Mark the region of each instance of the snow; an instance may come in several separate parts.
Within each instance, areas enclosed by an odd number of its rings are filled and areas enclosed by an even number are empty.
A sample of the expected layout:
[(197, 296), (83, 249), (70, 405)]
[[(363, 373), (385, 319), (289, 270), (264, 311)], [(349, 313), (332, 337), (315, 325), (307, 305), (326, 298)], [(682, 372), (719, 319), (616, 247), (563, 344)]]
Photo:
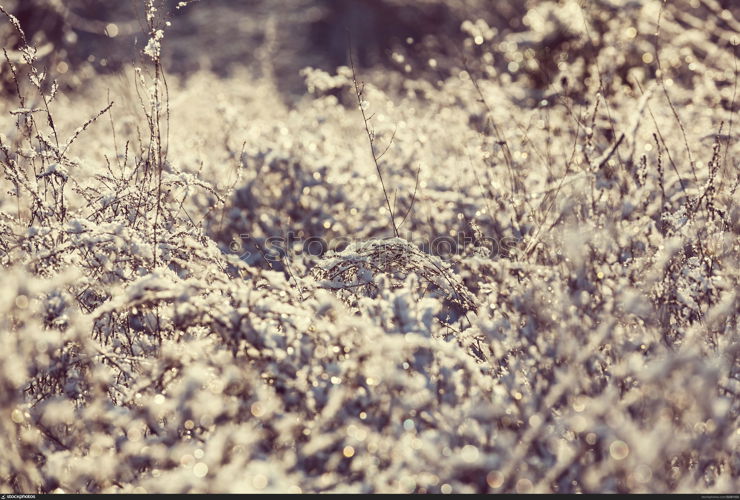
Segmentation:
[[(385, 200), (353, 92), (351, 68), (303, 70), (306, 93), (286, 104), (269, 78), (255, 79), (243, 73), (220, 77), (204, 71), (169, 80), (167, 102), (158, 71), (136, 70), (138, 89), (115, 97), (113, 123), (90, 121), (79, 102), (108, 102), (109, 81), (99, 75), (80, 96), (56, 96), (51, 105), (61, 145), (73, 130), (74, 151), (58, 148), (36, 94), (19, 107), (16, 97), (2, 101), (0, 156), (4, 197), (0, 205), (0, 491), (17, 492), (124, 493), (457, 492), (733, 493), (736, 488), (740, 378), (737, 365), (738, 227), (731, 175), (738, 141), (703, 150), (699, 139), (731, 118), (732, 60), (726, 46), (690, 23), (712, 7), (665, 4), (660, 48), (668, 91), (686, 126), (686, 139), (644, 54), (650, 50), (660, 2), (596, 2), (582, 13), (577, 1), (522, 3), (516, 31), (482, 18), (454, 25), (469, 66), (436, 52), (433, 79), (412, 73), (402, 78), (363, 69), (364, 102), (379, 149), (394, 140), (379, 165), (390, 194)], [(144, 53), (157, 65), (166, 44), (164, 11), (149, 1)], [(388, 64), (413, 64), (414, 53), (398, 47)], [(537, 48), (562, 36), (570, 41), (544, 55)], [(685, 73), (689, 61), (717, 67), (710, 71)]]

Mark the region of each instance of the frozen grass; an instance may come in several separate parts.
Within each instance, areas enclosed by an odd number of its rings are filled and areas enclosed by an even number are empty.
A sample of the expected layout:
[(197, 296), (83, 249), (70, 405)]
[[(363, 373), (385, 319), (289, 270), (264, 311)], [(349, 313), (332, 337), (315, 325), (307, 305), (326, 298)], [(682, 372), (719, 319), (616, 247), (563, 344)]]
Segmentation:
[[(463, 23), (461, 43), (422, 68), (404, 68), (404, 78), (368, 71), (354, 79), (352, 69), (304, 70), (308, 94), (293, 106), (284, 105), (269, 75), (256, 80), (244, 73), (224, 80), (203, 72), (169, 83), (159, 59), (167, 44), (167, 26), (156, 1), (146, 2), (148, 42), (141, 69), (93, 78), (87, 91), (63, 94), (10, 15), (3, 16), (16, 43), (0, 74), (12, 92), (0, 102), (0, 164), (3, 174), (0, 208), (0, 492), (736, 492), (740, 478), (740, 358), (738, 318), (740, 208), (738, 202), (736, 15), (713, 0), (692, 2), (635, 1), (623, 8), (608, 2), (530, 2), (520, 30), (500, 33), (481, 20)], [(322, 252), (304, 251), (309, 237), (324, 242)], [(429, 79), (429, 67), (438, 68), (439, 80)], [(394, 62), (415, 60), (399, 52)]]

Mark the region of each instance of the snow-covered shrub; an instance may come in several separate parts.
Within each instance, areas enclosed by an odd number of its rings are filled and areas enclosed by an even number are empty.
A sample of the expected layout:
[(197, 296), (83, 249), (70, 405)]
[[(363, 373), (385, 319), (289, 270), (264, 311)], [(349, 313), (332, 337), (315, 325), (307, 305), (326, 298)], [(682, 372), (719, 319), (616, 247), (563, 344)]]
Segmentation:
[(396, 288), (402, 285), (409, 275), (413, 275), (419, 282), (416, 286), (424, 287), (425, 292), (421, 296), (428, 294), (463, 311), (473, 311), (477, 309), (475, 299), (462, 283), (447, 269), (447, 265), (435, 256), (426, 254), (408, 242), (399, 238), (385, 240), (374, 240), (352, 245), (336, 256), (330, 255), (318, 263), (313, 271), (320, 287), (339, 291), (342, 297), (351, 305), (356, 304), (360, 296), (377, 297), (379, 289), (378, 276), (385, 276), (389, 281), (388, 286)]

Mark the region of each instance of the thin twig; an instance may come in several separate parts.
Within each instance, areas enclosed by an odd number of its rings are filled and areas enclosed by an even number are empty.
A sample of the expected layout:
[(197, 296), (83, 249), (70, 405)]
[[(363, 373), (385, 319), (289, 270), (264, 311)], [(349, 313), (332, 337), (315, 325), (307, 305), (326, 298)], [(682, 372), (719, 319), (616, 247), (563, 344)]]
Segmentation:
[(413, 208), (419, 183), (419, 176), (421, 168), (421, 164), (419, 164), (417, 171), (414, 191), (413, 192), (411, 201), (410, 205), (398, 227), (399, 229), (403, 225), (412, 209)]
[(394, 135), (385, 151), (379, 157), (375, 151), (374, 133), (369, 129), (369, 122), (370, 118), (367, 117), (363, 106), (363, 97), (364, 85), (361, 86), (358, 82), (352, 53), (351, 40), (349, 46), (349, 56), (355, 93), (360, 111), (361, 112), (366, 132), (369, 142), (371, 153), (385, 198), (390, 215), (391, 221), (395, 236), (399, 238), (399, 232), (395, 222), (395, 218), (388, 193), (386, 189), (379, 163), (379, 159), (389, 148), (393, 140)]
[(734, 79), (733, 92), (730, 107), (729, 127), (726, 146), (725, 147), (725, 154), (722, 161), (722, 165), (720, 182), (718, 188), (718, 192), (722, 191), (724, 187), (725, 173), (727, 170), (727, 162), (733, 138), (733, 121), (735, 113), (735, 105), (737, 93), (738, 73), (737, 56), (736, 52), (737, 48), (737, 44), (733, 42)]
[(664, 71), (661, 64), (660, 55), (660, 35), (661, 19), (665, 5), (667, 0), (663, 0), (658, 15), (656, 31), (655, 56), (658, 68), (658, 72), (657, 77), (667, 101), (672, 112), (678, 124), (683, 137), (684, 143), (688, 156), (689, 162), (694, 179), (698, 182), (698, 178), (695, 169), (695, 164), (688, 141), (686, 130), (680, 117), (670, 97), (663, 77)]

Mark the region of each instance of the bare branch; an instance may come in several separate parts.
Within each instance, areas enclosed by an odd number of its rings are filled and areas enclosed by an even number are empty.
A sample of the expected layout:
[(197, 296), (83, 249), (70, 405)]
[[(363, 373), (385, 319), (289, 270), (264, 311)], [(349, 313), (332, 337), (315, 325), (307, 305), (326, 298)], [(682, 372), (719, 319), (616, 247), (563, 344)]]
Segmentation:
[(369, 128), (369, 119), (366, 115), (363, 106), (363, 101), (362, 97), (364, 88), (364, 82), (362, 85), (358, 83), (356, 71), (352, 52), (351, 41), (349, 43), (349, 56), (355, 93), (360, 111), (361, 112), (366, 132), (369, 142), (371, 153), (381, 185), (390, 215), (391, 223), (396, 237), (400, 236), (395, 221), (394, 214), (384, 181), (379, 163), (379, 158), (376, 154), (374, 141), (375, 135)]

